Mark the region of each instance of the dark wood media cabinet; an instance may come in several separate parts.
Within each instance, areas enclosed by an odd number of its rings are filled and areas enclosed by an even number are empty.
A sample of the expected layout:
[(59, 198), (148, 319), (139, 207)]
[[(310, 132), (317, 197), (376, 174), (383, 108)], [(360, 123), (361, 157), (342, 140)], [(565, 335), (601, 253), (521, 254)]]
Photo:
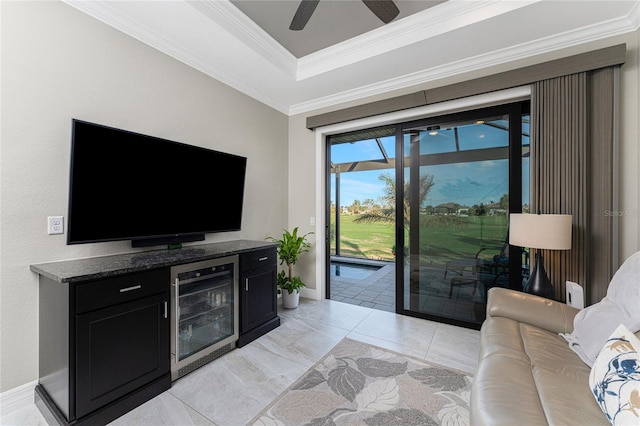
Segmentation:
[(191, 246), (173, 250), (159, 250), (31, 265), (31, 270), (39, 274), (39, 382), (35, 391), (35, 402), (48, 423), (66, 425), (106, 424), (171, 387), (170, 312), (171, 267), (238, 254), (239, 260), (239, 337), (235, 345), (241, 347), (279, 326), (276, 283), (277, 263), (276, 244), (268, 242), (240, 240)]

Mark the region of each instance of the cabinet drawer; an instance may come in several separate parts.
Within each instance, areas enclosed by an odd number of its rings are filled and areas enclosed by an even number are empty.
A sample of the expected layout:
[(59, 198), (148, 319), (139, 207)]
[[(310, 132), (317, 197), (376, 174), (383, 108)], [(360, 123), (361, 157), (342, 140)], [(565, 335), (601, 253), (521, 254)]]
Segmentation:
[(86, 312), (105, 307), (168, 291), (170, 287), (170, 275), (168, 267), (161, 269), (125, 275), (118, 277), (102, 279), (89, 282), (82, 284), (76, 286), (76, 313)]
[(277, 252), (275, 247), (271, 248), (263, 249), (241, 254), (241, 270), (244, 271), (252, 270), (258, 268), (275, 266), (277, 263)]

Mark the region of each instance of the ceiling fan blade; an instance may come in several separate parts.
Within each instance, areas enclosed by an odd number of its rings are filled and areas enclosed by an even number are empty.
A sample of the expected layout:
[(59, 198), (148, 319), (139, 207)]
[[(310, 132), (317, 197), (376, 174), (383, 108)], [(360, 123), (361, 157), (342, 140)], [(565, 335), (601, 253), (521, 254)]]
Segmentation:
[(392, 0), (362, 0), (365, 5), (383, 22), (386, 24), (390, 22), (397, 17), (399, 13), (399, 9)]
[(289, 29), (296, 31), (301, 30), (305, 27), (316, 8), (320, 0), (301, 0), (301, 1), (295, 14), (290, 25)]

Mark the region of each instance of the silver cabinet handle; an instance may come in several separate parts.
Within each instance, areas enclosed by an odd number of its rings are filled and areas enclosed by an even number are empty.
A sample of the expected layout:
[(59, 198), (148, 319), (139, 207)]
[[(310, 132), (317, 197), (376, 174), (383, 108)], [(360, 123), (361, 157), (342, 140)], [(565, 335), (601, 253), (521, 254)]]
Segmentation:
[(141, 289), (142, 286), (140, 285), (137, 285), (133, 286), (125, 288), (121, 288), (119, 291), (122, 293), (139, 289)]
[(268, 256), (266, 256), (258, 259), (260, 262), (268, 260)]
[(168, 302), (166, 301), (164, 301), (164, 318), (167, 319), (168, 317)]
[(248, 292), (249, 290), (249, 280), (247, 277), (245, 280), (245, 291)]

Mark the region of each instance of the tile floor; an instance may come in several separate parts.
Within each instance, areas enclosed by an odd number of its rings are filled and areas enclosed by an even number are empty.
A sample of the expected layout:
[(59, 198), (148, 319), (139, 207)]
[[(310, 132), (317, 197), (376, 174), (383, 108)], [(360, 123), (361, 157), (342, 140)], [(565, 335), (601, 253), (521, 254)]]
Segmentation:
[[(319, 360), (344, 337), (369, 343), (417, 358), (474, 374), (477, 366), (479, 335), (477, 331), (400, 315), (380, 310), (329, 300), (318, 301), (302, 299), (300, 306), (292, 310), (280, 309), (281, 326), (246, 346), (231, 352), (176, 381), (171, 389), (114, 421), (111, 425), (245, 425)], [(46, 425), (34, 404), (0, 418), (1, 425)]]

